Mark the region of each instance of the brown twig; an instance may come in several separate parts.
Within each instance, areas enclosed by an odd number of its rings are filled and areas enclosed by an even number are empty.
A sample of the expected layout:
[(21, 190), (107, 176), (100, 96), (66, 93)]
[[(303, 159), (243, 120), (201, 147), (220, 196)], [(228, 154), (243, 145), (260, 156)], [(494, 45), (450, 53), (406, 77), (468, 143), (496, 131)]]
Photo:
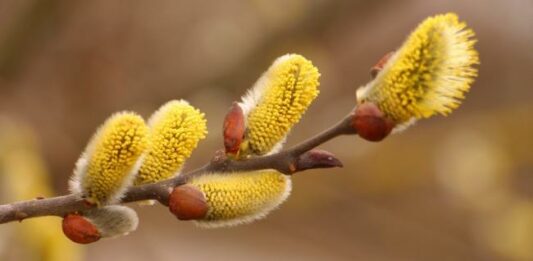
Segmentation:
[[(270, 155), (250, 158), (243, 160), (234, 160), (229, 158), (221, 151), (216, 153), (214, 158), (208, 163), (200, 168), (174, 178), (156, 183), (131, 187), (120, 202), (125, 203), (146, 200), (156, 200), (167, 206), (169, 194), (174, 187), (185, 184), (190, 178), (214, 172), (225, 173), (229, 175), (233, 172), (258, 170), (263, 169), (273, 169), (288, 175), (308, 169), (336, 167), (343, 166), (331, 153), (313, 149), (318, 146), (340, 135), (357, 134), (351, 126), (352, 113), (332, 127), (286, 150)], [(0, 224), (16, 221), (21, 221), (28, 218), (47, 216), (57, 216), (62, 217), (70, 213), (81, 212), (88, 210), (97, 206), (89, 204), (78, 194), (67, 195), (43, 199), (37, 199), (0, 205)]]

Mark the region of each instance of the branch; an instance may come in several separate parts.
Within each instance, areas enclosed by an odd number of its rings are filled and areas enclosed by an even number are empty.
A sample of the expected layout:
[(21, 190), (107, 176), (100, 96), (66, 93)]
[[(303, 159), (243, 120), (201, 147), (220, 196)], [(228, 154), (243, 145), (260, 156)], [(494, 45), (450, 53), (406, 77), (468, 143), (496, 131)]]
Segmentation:
[(221, 160), (216, 158), (205, 167), (208, 171), (213, 172), (217, 171), (222, 172), (246, 171), (264, 169), (274, 169), (282, 173), (289, 175), (304, 169), (295, 168), (297, 163), (300, 162), (301, 158), (305, 153), (310, 151), (314, 148), (340, 135), (357, 134), (351, 125), (352, 114), (350, 114), (332, 127), (286, 150), (271, 155), (251, 158), (250, 159), (238, 161), (226, 159)]
[[(286, 150), (267, 156), (254, 157), (244, 160), (234, 160), (228, 157), (221, 151), (217, 152), (212, 160), (202, 167), (174, 178), (156, 183), (131, 187), (120, 203), (126, 203), (147, 200), (156, 200), (164, 205), (168, 205), (168, 198), (171, 191), (174, 187), (185, 184), (190, 178), (214, 172), (219, 172), (231, 174), (231, 172), (248, 171), (266, 169), (274, 169), (284, 174), (291, 175), (297, 172), (309, 169), (319, 168), (342, 167), (342, 163), (330, 153), (325, 151), (314, 149), (318, 146), (340, 135), (357, 134), (351, 125), (352, 112), (342, 120), (332, 127)], [(0, 224), (16, 221), (21, 221), (28, 218), (47, 216), (56, 216), (63, 217), (70, 213), (83, 212), (97, 206), (89, 204), (79, 193), (55, 197), (17, 202), (0, 206)]]

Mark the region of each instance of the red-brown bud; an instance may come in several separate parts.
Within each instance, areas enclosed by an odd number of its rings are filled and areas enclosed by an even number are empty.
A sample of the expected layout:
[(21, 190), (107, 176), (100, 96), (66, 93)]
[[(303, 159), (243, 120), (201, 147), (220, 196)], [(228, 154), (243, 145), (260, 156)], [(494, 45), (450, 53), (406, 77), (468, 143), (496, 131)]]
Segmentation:
[(101, 237), (100, 233), (94, 224), (82, 216), (77, 214), (68, 214), (63, 218), (62, 225), (63, 233), (72, 241), (81, 244), (87, 244), (92, 243), (98, 241)]
[(237, 154), (243, 139), (245, 130), (245, 124), (244, 115), (242, 109), (238, 103), (234, 103), (230, 109), (225, 117), (223, 125), (223, 132), (224, 144), (226, 153), (233, 154)]
[(369, 102), (365, 102), (365, 103), (358, 105), (355, 110), (354, 115), (352, 119), (352, 127), (355, 128), (359, 136), (369, 141), (381, 141), (390, 134), (395, 125), (394, 121), (386, 117), (380, 109), (373, 103)]
[(373, 79), (376, 77), (379, 72), (383, 69), (385, 65), (392, 56), (394, 53), (394, 51), (391, 51), (383, 56), (375, 65), (371, 68), (370, 73)]
[(170, 195), (169, 200), (169, 209), (178, 219), (183, 220), (193, 220), (202, 219), (206, 216), (208, 211), (208, 207), (206, 199), (203, 193), (199, 189), (192, 185), (183, 185), (175, 188)]
[(341, 161), (335, 157), (335, 155), (327, 151), (319, 149), (313, 149), (300, 155), (297, 159), (294, 165), (290, 165), (292, 166), (291, 172), (301, 171), (303, 170), (320, 168), (324, 168), (343, 167), (343, 165)]

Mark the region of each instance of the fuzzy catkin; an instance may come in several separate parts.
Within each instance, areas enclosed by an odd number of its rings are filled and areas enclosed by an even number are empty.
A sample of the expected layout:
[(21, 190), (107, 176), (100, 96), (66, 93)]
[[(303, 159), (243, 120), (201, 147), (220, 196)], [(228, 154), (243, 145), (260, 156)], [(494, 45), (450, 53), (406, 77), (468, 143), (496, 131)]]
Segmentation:
[(413, 31), (398, 51), (394, 53), (374, 80), (363, 87), (358, 89), (357, 94), (358, 103), (373, 102), (390, 118), (398, 124), (403, 124), (421, 118), (427, 118), (438, 113), (446, 115), (458, 107), (477, 75), (477, 69), (472, 66), (480, 63), (477, 51), (473, 47), (476, 41), (474, 32), (458, 19), (457, 15), (453, 13), (448, 13), (427, 18)]
[(103, 124), (92, 138), (85, 151), (77, 162), (73, 177), (70, 183), (70, 190), (75, 193), (81, 193), (85, 196), (87, 201), (99, 205), (103, 205), (113, 203), (118, 201), (127, 188), (132, 182), (141, 160), (141, 157), (148, 145), (148, 129), (143, 119), (135, 113), (129, 112), (121, 112), (113, 115)]
[(135, 185), (153, 183), (171, 178), (178, 174), (184, 163), (190, 156), (200, 140), (205, 138), (207, 133), (205, 115), (183, 100), (174, 100), (165, 104), (157, 111), (152, 115), (149, 121), (150, 133), (150, 146), (148, 149), (135, 181)]
[(246, 118), (246, 130), (240, 153), (244, 155), (262, 155), (274, 152), (279, 149), (290, 129), (297, 123), (318, 94), (319, 78), (320, 74), (312, 62), (300, 55), (294, 54), (288, 54), (278, 58), (263, 75), (249, 92), (243, 97), (243, 101), (239, 104), (243, 110)]
[(204, 193), (208, 206), (208, 212), (206, 217), (202, 220), (197, 222), (199, 225), (207, 227), (231, 226), (250, 222), (262, 218), (282, 203), (289, 196), (291, 188), (291, 181), (289, 177), (274, 170), (261, 170), (259, 171), (245, 172), (228, 174), (216, 173), (206, 175), (193, 179), (190, 184), (195, 186)]
[(100, 208), (95, 208), (88, 211), (84, 213), (84, 217), (88, 220), (95, 225), (99, 232), (102, 237), (114, 237), (119, 236), (126, 235), (133, 231), (137, 228), (139, 222), (138, 217), (135, 211), (129, 207), (116, 205), (108, 206)]

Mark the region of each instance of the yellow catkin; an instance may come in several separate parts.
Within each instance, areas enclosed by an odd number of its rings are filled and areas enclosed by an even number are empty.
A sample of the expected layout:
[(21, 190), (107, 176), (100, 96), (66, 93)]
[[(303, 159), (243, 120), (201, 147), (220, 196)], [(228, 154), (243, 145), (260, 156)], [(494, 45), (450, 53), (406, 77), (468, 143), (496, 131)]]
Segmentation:
[(301, 55), (293, 54), (288, 54), (277, 59), (258, 81), (243, 99), (240, 105), (243, 109), (246, 119), (246, 132), (241, 148), (240, 155), (261, 155), (273, 152), (279, 144), (283, 142), (290, 129), (298, 122), (318, 93), (319, 79), (320, 75), (317, 68), (308, 60)]
[(135, 113), (127, 112), (121, 112), (113, 115), (104, 123), (92, 138), (86, 150), (78, 162), (76, 167), (75, 174), (71, 183), (71, 190), (74, 192), (81, 192), (87, 199), (90, 202), (100, 205), (112, 203), (118, 201), (129, 185), (133, 182), (133, 178), (140, 162), (140, 159), (148, 144), (148, 128), (142, 118)]
[(203, 114), (185, 101), (181, 100), (175, 100), (167, 103), (152, 115), (149, 121), (151, 143), (145, 158), (135, 181), (136, 185), (156, 182), (170, 178), (176, 175), (183, 165), (186, 159), (188, 159), (200, 140), (205, 138), (207, 133), (206, 126), (206, 121)]
[(271, 211), (281, 204), (290, 194), (291, 186), (291, 181), (289, 177), (274, 170), (260, 170), (260, 171), (224, 174), (219, 174), (215, 173), (199, 177), (192, 180), (191, 183), (200, 189), (204, 194), (207, 200), (208, 206), (208, 213), (204, 220), (198, 221), (198, 225), (209, 227), (229, 226), (252, 222), (265, 216)]
[(383, 112), (399, 124), (405, 123), (422, 118), (426, 118), (438, 113), (446, 115), (458, 107), (477, 75), (477, 69), (472, 66), (479, 63), (478, 52), (473, 48), (476, 41), (474, 32), (466, 26), (465, 22), (460, 22), (456, 14), (448, 13), (427, 18), (413, 31), (398, 51), (388, 60), (383, 69), (374, 80), (357, 91), (358, 104), (368, 101), (376, 103)]

